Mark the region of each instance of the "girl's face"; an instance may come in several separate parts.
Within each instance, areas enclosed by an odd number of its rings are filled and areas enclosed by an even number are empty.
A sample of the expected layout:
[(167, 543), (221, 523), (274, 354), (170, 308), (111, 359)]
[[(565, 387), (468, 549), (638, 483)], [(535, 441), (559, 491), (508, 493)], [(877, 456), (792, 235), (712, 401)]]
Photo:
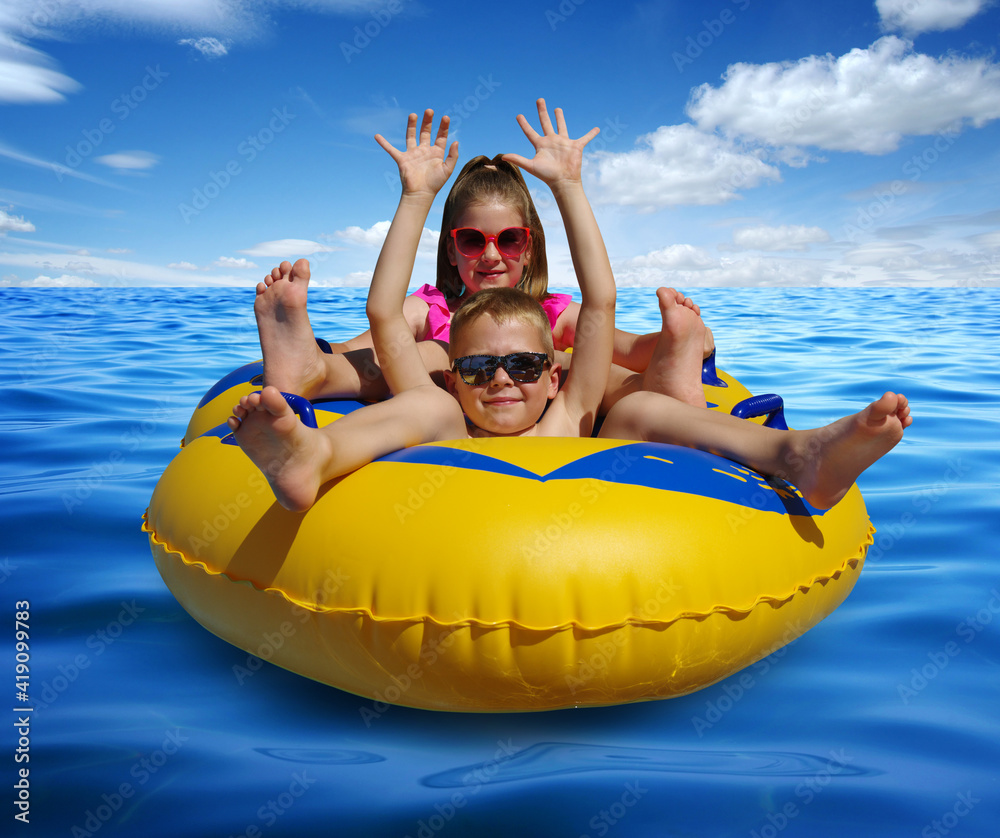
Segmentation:
[[(466, 257), (457, 250), (449, 230), (441, 233), (446, 236), (449, 261), (455, 266), (465, 286), (464, 299), (484, 288), (497, 287), (516, 287), (531, 256), (531, 241), (525, 251), (516, 258), (506, 257), (497, 250), (495, 242), (491, 240), (482, 254), (475, 258)], [(521, 227), (528, 226), (518, 210), (499, 203), (470, 205), (455, 217), (454, 228), (469, 227), (480, 229), (487, 237), (494, 236), (509, 227)]]

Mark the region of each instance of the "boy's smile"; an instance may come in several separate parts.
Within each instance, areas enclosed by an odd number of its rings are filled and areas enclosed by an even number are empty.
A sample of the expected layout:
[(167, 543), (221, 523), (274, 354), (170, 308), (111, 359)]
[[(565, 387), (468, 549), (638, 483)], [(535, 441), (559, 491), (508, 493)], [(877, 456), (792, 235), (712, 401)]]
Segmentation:
[[(553, 365), (546, 368), (538, 381), (530, 383), (515, 382), (503, 367), (498, 367), (492, 379), (486, 384), (479, 386), (467, 385), (453, 372), (446, 373), (449, 391), (457, 398), (466, 416), (475, 428), (493, 435), (509, 436), (528, 435), (535, 433), (535, 427), (550, 399), (557, 395), (559, 379), (559, 365)], [(480, 354), (501, 356), (517, 352), (546, 352), (535, 327), (520, 320), (512, 320), (499, 326), (489, 315), (483, 315), (467, 325), (453, 347), (455, 357)]]

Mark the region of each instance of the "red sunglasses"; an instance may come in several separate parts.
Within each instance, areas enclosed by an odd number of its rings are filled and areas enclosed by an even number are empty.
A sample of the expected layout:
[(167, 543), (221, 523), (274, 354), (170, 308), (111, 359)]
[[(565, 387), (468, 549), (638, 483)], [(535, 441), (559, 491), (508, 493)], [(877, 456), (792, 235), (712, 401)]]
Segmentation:
[(507, 258), (516, 259), (525, 251), (530, 240), (530, 229), (526, 227), (509, 227), (502, 230), (495, 235), (488, 236), (478, 228), (464, 227), (451, 230), (451, 235), (460, 254), (468, 258), (475, 259), (481, 256), (490, 242), (493, 242), (501, 255)]

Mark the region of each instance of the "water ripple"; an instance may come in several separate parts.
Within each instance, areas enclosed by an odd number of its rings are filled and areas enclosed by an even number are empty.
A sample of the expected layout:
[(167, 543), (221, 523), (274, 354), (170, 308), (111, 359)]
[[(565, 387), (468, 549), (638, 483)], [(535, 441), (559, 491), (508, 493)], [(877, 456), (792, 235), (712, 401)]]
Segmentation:
[(259, 753), (277, 759), (292, 762), (307, 764), (342, 765), (356, 765), (383, 762), (386, 758), (377, 754), (363, 751), (353, 750), (312, 748), (254, 748)]
[(874, 775), (880, 772), (809, 754), (785, 752), (767, 752), (705, 751), (614, 747), (566, 743), (538, 743), (506, 759), (459, 767), (423, 778), (422, 784), (435, 788), (479, 787), (484, 782), (496, 783), (557, 777), (584, 772), (635, 771), (726, 776), (781, 777), (803, 777), (820, 775), (823, 771), (843, 775)]

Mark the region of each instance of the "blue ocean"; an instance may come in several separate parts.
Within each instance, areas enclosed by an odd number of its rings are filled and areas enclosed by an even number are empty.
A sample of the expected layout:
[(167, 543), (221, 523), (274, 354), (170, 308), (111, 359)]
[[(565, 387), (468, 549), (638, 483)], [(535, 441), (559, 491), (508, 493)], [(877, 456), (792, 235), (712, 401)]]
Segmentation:
[[(578, 838), (897, 836), (965, 838), (1000, 834), (1000, 298), (998, 289), (689, 289), (717, 337), (719, 365), (756, 392), (780, 392), (792, 427), (823, 424), (895, 388), (909, 395), (916, 420), (901, 444), (859, 480), (877, 534), (854, 592), (835, 613), (799, 639), (728, 680), (683, 698), (607, 708), (528, 714), (447, 714), (392, 707), (375, 719), (359, 712), (368, 702), (262, 662), (249, 671), (247, 654), (215, 637), (190, 618), (162, 583), (139, 525), (157, 479), (175, 453), (193, 407), (212, 383), (260, 353), (252, 314), (253, 289), (6, 289), (0, 291), (0, 378), (2, 382), (0, 603), (3, 629), (0, 771), (6, 835), (168, 838), (536, 836)], [(310, 305), (317, 333), (333, 341), (364, 329), (364, 290), (313, 288)], [(653, 289), (621, 289), (618, 325), (637, 333), (659, 328)]]

